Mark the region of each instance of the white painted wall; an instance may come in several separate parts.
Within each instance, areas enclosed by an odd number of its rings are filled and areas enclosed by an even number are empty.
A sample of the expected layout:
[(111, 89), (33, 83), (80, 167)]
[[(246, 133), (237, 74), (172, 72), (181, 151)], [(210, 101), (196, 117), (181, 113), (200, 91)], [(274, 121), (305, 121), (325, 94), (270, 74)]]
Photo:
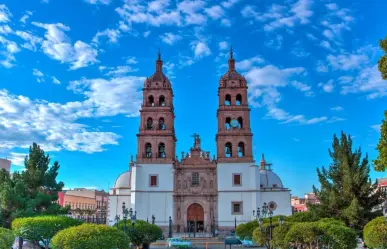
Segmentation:
[[(146, 220), (147, 218), (150, 222), (152, 215), (155, 215), (157, 225), (168, 225), (169, 216), (173, 216), (173, 200), (174, 178), (173, 179), (174, 170), (172, 164), (138, 164), (132, 167), (131, 192), (131, 203), (134, 211), (137, 211), (137, 219)], [(158, 175), (158, 187), (150, 187), (150, 175)]]
[(277, 204), (277, 208), (273, 211), (273, 215), (285, 215), (287, 216), (292, 215), (291, 200), (290, 190), (278, 191), (266, 191), (266, 192), (262, 190), (260, 199), (261, 199), (260, 207), (262, 207), (265, 202), (268, 203), (272, 201), (276, 203)]
[[(254, 166), (250, 163), (220, 163), (217, 165), (218, 183), (218, 189), (219, 193), (218, 198), (218, 223), (220, 227), (233, 227), (235, 224), (235, 216), (237, 220), (237, 225), (241, 223), (247, 222), (252, 219), (252, 211), (256, 209), (260, 202), (260, 180), (259, 167)], [(239, 201), (243, 202), (242, 211), (243, 211), (241, 215), (232, 214), (232, 202), (237, 202)], [(242, 186), (233, 186), (233, 174), (242, 174)]]
[(118, 214), (120, 217), (121, 220), (123, 218), (122, 209), (122, 203), (125, 202), (126, 206), (126, 207), (130, 208), (130, 195), (110, 195), (108, 201), (108, 212), (107, 221), (108, 225), (112, 226), (113, 225), (116, 223), (115, 218), (116, 215)]

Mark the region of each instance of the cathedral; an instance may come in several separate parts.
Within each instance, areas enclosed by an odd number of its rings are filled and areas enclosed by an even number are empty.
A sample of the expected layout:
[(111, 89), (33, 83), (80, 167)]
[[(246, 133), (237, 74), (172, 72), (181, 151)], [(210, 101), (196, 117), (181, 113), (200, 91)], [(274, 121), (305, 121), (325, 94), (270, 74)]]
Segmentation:
[(250, 125), (250, 109), (248, 105), (247, 83), (245, 78), (236, 71), (232, 49), (228, 62), (228, 71), (220, 78), (218, 92), (219, 105), (217, 112), (218, 129), (216, 136), (216, 156), (210, 158), (210, 152), (202, 150), (200, 135), (193, 134), (193, 145), (188, 153), (182, 152), (180, 156), (176, 155), (176, 136), (174, 126), (173, 92), (171, 83), (163, 71), (163, 63), (159, 53), (156, 62), (156, 72), (144, 82), (142, 103), (140, 113), (140, 124), (136, 159), (131, 159), (129, 170), (119, 176), (110, 192), (108, 207), (108, 223), (114, 225), (116, 214), (122, 218), (122, 203), (137, 212), (137, 219), (152, 221), (153, 216), (155, 224), (168, 231), (170, 216), (172, 220), (173, 233), (194, 232), (210, 232), (213, 221), (219, 231), (234, 229), (235, 224), (245, 223), (254, 219), (253, 209), (261, 208), (265, 202), (274, 215), (292, 215), (290, 190), (284, 187), (280, 178), (273, 172), (263, 155), (258, 166), (253, 159), (252, 133)]

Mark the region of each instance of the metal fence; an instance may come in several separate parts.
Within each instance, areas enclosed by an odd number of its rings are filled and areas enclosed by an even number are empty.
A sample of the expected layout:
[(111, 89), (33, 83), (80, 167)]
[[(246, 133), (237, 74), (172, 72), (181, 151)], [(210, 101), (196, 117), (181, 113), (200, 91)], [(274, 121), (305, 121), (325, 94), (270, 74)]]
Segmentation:
[(74, 216), (76, 217), (72, 217), (74, 218), (84, 222), (85, 223), (102, 224), (107, 224), (107, 220), (106, 217), (97, 217), (81, 216)]

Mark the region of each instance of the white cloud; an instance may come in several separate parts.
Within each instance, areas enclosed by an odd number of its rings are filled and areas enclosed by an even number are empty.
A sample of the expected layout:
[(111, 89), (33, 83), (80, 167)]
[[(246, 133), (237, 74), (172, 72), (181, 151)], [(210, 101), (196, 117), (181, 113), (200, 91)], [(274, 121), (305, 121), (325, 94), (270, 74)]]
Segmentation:
[(334, 87), (333, 80), (330, 80), (326, 83), (320, 82), (318, 85), (319, 87), (323, 89), (323, 91), (329, 93), (333, 92), (335, 85)]
[(324, 116), (315, 118), (308, 119), (303, 115), (292, 115), (285, 111), (279, 108), (272, 106), (268, 106), (268, 114), (267, 112), (266, 118), (270, 118), (282, 121), (281, 123), (284, 124), (296, 123), (300, 124), (309, 125), (318, 123), (323, 122), (328, 120), (328, 118)]
[(182, 39), (183, 38), (179, 35), (171, 33), (165, 33), (165, 34), (160, 36), (161, 40), (165, 43), (171, 45), (175, 44), (178, 41)]
[(217, 5), (213, 6), (209, 8), (205, 8), (205, 13), (213, 19), (216, 20), (224, 16), (225, 14), (224, 10), (220, 7), (220, 6)]
[(327, 56), (327, 60), (331, 67), (335, 70), (344, 70), (344, 71), (361, 68), (368, 62), (369, 58), (366, 54), (355, 54), (343, 53), (336, 56), (334, 55), (329, 55)]
[(224, 1), (220, 4), (225, 8), (229, 8), (233, 6), (235, 4), (241, 0), (226, 0), (228, 1)]
[(292, 141), (298, 142), (302, 141), (298, 138), (293, 138), (295, 137), (291, 138), (294, 140)]
[(230, 20), (226, 18), (222, 18), (221, 21), (222, 26), (229, 27), (231, 27), (231, 21)]
[(94, 107), (93, 115), (98, 117), (107, 116), (114, 116), (119, 114), (123, 114), (130, 117), (138, 116), (139, 112), (138, 111), (141, 105), (142, 99), (142, 93), (141, 91), (145, 77), (124, 76), (120, 77), (114, 77), (108, 80), (104, 79), (85, 79), (70, 82), (68, 89), (72, 90), (76, 93), (81, 94), (88, 98), (85, 102)]
[(336, 106), (331, 108), (329, 108), (333, 111), (343, 111), (344, 109), (344, 108), (340, 106)]
[(311, 86), (308, 85), (298, 81), (292, 81), (291, 85), (297, 89), (302, 92), (307, 96), (313, 96), (313, 91), (311, 91)]
[(41, 43), (43, 40), (42, 38), (32, 35), (32, 34), (25, 31), (21, 31), (17, 30), (16, 33), (16, 35), (23, 39), (25, 41), (26, 41), (25, 43), (21, 45), (23, 48), (35, 51), (37, 50), (37, 45)]
[(277, 34), (274, 39), (269, 40), (265, 42), (265, 46), (266, 46), (270, 48), (277, 49), (277, 50), (281, 48), (282, 46), (283, 36), (278, 34)]
[(152, 31), (147, 31), (143, 33), (143, 35), (145, 38), (149, 36), (151, 32)]
[(45, 54), (54, 59), (62, 62), (63, 63), (70, 63), (71, 65), (70, 69), (74, 70), (79, 68), (86, 67), (90, 65), (98, 62), (97, 58), (98, 51), (92, 47), (88, 44), (78, 40), (72, 45), (68, 36), (63, 31), (70, 31), (70, 28), (60, 23), (54, 24), (46, 24), (33, 22), (32, 24), (38, 27), (46, 29), (45, 39), (42, 43), (42, 48)]
[(19, 153), (11, 152), (9, 156), (8, 155), (7, 159), (10, 160), (13, 165), (20, 166), (26, 166), (24, 165), (25, 157), (28, 155), (25, 153)]
[(92, 41), (97, 44), (99, 43), (99, 38), (105, 36), (107, 37), (110, 43), (117, 43), (120, 36), (121, 35), (119, 30), (113, 29), (107, 29), (103, 31), (98, 31), (96, 35), (93, 37)]
[(279, 28), (292, 28), (298, 24), (306, 24), (310, 22), (309, 18), (313, 15), (313, 11), (311, 9), (312, 1), (308, 0), (299, 0), (292, 4), (288, 5), (284, 5), (272, 4), (268, 10), (264, 13), (260, 13), (256, 11), (254, 6), (249, 5), (245, 6), (242, 11), (242, 15), (246, 18), (255, 20), (261, 22), (265, 22), (264, 29), (266, 31), (273, 31)]
[(5, 23), (10, 22), (10, 17), (11, 19), (12, 15), (8, 8), (5, 4), (0, 4), (0, 23)]
[(40, 71), (37, 69), (33, 69), (33, 75), (37, 77), (44, 77), (44, 74)]
[[(16, 61), (14, 54), (20, 52), (20, 49), (17, 44), (13, 41), (11, 41), (2, 36), (0, 36), (0, 65), (6, 68), (11, 68), (16, 64), (12, 64)], [(2, 50), (3, 48), (3, 52)]]
[(254, 66), (255, 65), (264, 63), (266, 61), (260, 56), (255, 56), (253, 57), (239, 61), (236, 62), (236, 68), (243, 71), (251, 69), (253, 65)]
[(328, 41), (324, 40), (320, 42), (320, 46), (325, 48), (331, 51), (333, 51), (333, 49), (331, 45)]
[(200, 41), (195, 44), (193, 44), (192, 49), (194, 51), (195, 57), (204, 57), (210, 55), (211, 53), (210, 49), (206, 43)]
[(136, 68), (132, 68), (131, 66), (125, 65), (126, 66), (108, 67), (100, 67), (100, 70), (103, 71), (108, 71), (104, 74), (108, 76), (112, 76), (116, 77), (126, 75), (131, 72), (135, 72), (139, 70)]
[(2, 34), (9, 35), (7, 34), (13, 33), (13, 31), (10, 27), (9, 25), (4, 25), (0, 26), (0, 34)]
[(371, 128), (378, 132), (382, 131), (381, 130), (381, 124), (377, 125), (372, 125)]
[(349, 78), (347, 82), (341, 86), (341, 94), (356, 93), (365, 93), (368, 99), (373, 99), (385, 96), (387, 96), (387, 86), (386, 81), (382, 79), (381, 74), (378, 70), (377, 65), (374, 65), (365, 67), (358, 72), (355, 76), (351, 82)]
[(30, 11), (26, 11), (24, 15), (21, 17), (20, 22), (24, 23), (25, 24), (27, 20), (27, 19), (31, 18), (30, 17), (33, 13)]
[(0, 90), (0, 139), (2, 142), (0, 148), (12, 149), (15, 148), (27, 148), (34, 142), (40, 144), (44, 150), (50, 151), (67, 150), (75, 150), (90, 153), (96, 152), (104, 150), (103, 145), (113, 145), (118, 144), (119, 135), (111, 132), (100, 132), (82, 124), (74, 122), (79, 118), (85, 118), (93, 113), (87, 101), (83, 102), (68, 102), (64, 104), (52, 103), (41, 100), (31, 100), (29, 97), (12, 95), (5, 90)]
[(111, 0), (83, 0), (86, 2), (90, 4), (100, 4), (109, 5), (111, 2)]
[(61, 84), (61, 83), (56, 77), (52, 76), (51, 78), (53, 83), (56, 84)]
[(131, 56), (130, 56), (126, 58), (126, 64), (130, 64), (129, 65), (133, 64), (137, 64), (138, 62), (135, 57)]
[(221, 43), (220, 41), (218, 45), (220, 50), (224, 50), (228, 49), (228, 45), (229, 46), (227, 42), (228, 41), (222, 41)]
[(328, 72), (328, 67), (325, 62), (321, 61), (319, 61), (317, 62), (317, 66), (316, 70), (319, 72)]

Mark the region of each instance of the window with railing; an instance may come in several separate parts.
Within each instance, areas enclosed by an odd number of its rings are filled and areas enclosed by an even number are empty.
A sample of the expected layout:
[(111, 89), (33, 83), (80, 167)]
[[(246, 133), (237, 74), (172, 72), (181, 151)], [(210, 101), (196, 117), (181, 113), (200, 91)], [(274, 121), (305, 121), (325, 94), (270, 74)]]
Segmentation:
[(192, 186), (199, 186), (200, 182), (199, 181), (199, 173), (197, 172), (193, 172), (192, 175)]

